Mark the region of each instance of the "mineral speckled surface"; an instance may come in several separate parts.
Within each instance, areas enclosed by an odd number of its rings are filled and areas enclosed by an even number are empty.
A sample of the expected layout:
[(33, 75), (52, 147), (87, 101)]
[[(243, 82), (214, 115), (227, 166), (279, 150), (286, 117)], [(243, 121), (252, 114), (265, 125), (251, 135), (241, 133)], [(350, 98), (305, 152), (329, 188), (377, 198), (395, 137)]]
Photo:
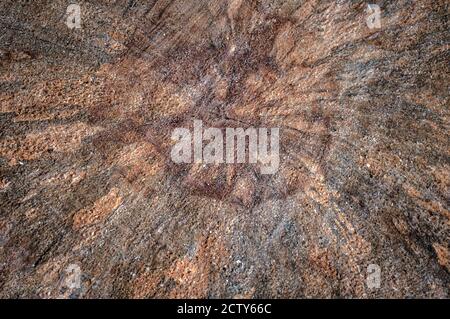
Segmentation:
[[(449, 24), (449, 2), (445, 0), (373, 1), (381, 10), (381, 27), (368, 27), (368, 1), (264, 0), (120, 0), (114, 1), (0, 0), (0, 297), (77, 298), (244, 298), (361, 297), (366, 298), (449, 297), (450, 273)], [(196, 118), (209, 127), (280, 127), (280, 165), (277, 174), (263, 175), (254, 164), (176, 164), (170, 158), (172, 131), (178, 127), (191, 127)], [(80, 5), (81, 28), (68, 28), (68, 4)], [(380, 285), (371, 285), (372, 269), (379, 270)]]

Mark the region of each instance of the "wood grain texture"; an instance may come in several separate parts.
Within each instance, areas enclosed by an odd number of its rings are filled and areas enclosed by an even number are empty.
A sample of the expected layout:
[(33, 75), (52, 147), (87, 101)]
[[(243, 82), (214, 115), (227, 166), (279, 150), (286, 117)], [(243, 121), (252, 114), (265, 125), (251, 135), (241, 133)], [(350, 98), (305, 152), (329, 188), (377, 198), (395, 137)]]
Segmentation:
[[(82, 12), (82, 29), (70, 29), (65, 25), (67, 0), (38, 1), (2, 0), (0, 6), (0, 297), (74, 297), (195, 298), (350, 297), (450, 297), (450, 210), (449, 63), (448, 0), (374, 1), (382, 8), (382, 28), (367, 28), (366, 1), (264, 0), (217, 0), (79, 1)], [(171, 134), (175, 127), (191, 127), (195, 118), (212, 127), (280, 127), (280, 169), (276, 175), (263, 175), (252, 165), (176, 165), (170, 160)], [(64, 286), (66, 268), (74, 264), (82, 269), (81, 286), (75, 289)], [(366, 282), (368, 264), (379, 264), (382, 272), (380, 289), (368, 289)]]

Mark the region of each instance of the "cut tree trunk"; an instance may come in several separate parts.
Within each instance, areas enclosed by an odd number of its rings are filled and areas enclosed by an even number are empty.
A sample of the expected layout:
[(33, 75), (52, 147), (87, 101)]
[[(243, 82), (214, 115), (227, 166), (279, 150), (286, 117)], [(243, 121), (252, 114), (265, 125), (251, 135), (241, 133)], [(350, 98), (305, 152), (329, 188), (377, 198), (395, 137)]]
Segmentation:
[[(68, 0), (34, 1), (2, 0), (0, 10), (0, 297), (121, 297), (196, 298), (393, 297), (449, 297), (450, 277), (449, 37), (448, 28), (448, 0), (380, 1), (380, 26), (373, 25), (377, 10), (362, 1), (232, 0), (79, 1), (80, 28), (69, 28), (77, 11), (67, 11)], [(280, 128), (280, 164), (276, 174), (262, 174), (258, 163), (178, 164), (171, 159), (172, 133), (176, 128), (192, 129), (194, 120), (201, 120), (205, 128)]]

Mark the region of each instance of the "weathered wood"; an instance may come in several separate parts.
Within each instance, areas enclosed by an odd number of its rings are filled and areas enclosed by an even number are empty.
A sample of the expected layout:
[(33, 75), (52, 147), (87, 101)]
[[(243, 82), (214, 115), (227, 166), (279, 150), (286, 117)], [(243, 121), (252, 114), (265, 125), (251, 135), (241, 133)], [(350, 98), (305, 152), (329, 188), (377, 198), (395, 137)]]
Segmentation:
[[(80, 1), (81, 29), (66, 27), (68, 0), (36, 1), (3, 0), (0, 7), (0, 297), (450, 297), (449, 148), (449, 69), (448, 2), (443, 0), (403, 1), (381, 1), (381, 28), (368, 28), (365, 1), (254, 1), (236, 0)], [(275, 175), (262, 175), (255, 164), (221, 165), (176, 164), (170, 159), (171, 133), (177, 127), (192, 127), (195, 118), (209, 127), (280, 127), (280, 168)], [(381, 267), (381, 288), (367, 286), (369, 264)]]

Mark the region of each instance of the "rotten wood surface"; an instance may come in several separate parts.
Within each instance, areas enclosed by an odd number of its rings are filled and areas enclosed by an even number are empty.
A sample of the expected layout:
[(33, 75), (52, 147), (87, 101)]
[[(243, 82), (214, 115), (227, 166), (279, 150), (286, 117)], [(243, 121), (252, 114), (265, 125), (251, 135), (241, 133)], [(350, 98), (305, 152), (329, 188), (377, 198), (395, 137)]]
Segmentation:
[[(134, 298), (213, 297), (271, 298), (282, 297), (449, 297), (450, 272), (449, 154), (449, 65), (448, 0), (378, 1), (382, 14), (381, 29), (368, 28), (366, 1), (268, 1), (224, 0), (80, 1), (82, 29), (70, 29), (65, 25), (67, 0), (35, 1), (1, 0), (0, 9), (0, 297), (130, 297)], [(175, 127), (191, 127), (194, 119), (201, 119), (208, 127), (280, 127), (280, 168), (277, 174), (263, 176), (254, 165), (176, 165), (170, 160), (171, 134)], [(373, 290), (367, 284), (369, 264), (380, 265), (381, 287)], [(81, 274), (78, 287), (67, 283), (74, 268)]]

